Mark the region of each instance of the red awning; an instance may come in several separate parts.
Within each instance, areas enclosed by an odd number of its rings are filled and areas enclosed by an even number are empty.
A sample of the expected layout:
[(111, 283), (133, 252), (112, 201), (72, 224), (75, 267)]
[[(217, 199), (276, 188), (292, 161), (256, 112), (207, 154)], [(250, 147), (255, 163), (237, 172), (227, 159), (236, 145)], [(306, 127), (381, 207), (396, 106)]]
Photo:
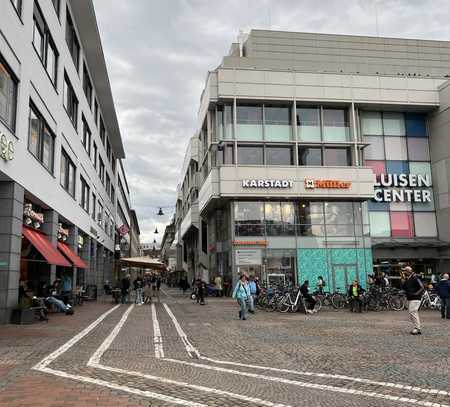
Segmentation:
[(44, 257), (48, 263), (52, 265), (56, 265), (66, 267), (71, 267), (71, 265), (58, 251), (51, 243), (47, 238), (45, 234), (36, 230), (24, 226), (22, 231), (23, 235), (40, 253)]
[(58, 242), (57, 246), (58, 248), (68, 259), (75, 267), (80, 268), (87, 269), (88, 267), (86, 263), (66, 244), (64, 243)]

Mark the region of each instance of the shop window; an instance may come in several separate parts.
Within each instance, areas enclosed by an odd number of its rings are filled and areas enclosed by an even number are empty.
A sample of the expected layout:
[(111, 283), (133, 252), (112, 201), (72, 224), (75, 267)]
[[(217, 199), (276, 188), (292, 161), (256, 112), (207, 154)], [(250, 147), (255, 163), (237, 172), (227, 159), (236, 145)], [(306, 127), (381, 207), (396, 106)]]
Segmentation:
[(346, 109), (324, 108), (323, 111), (323, 130), (324, 134), (323, 135), (324, 141), (333, 142), (348, 141), (350, 133), (349, 132), (348, 113)]
[(426, 115), (419, 113), (405, 113), (406, 131), (406, 135), (409, 137), (427, 137), (426, 120)]
[(292, 137), (291, 114), (291, 108), (288, 106), (276, 106), (264, 105), (264, 134), (265, 140), (276, 141), (290, 141)]
[(15, 128), (15, 119), (17, 99), (17, 85), (18, 81), (7, 64), (4, 61), (0, 54), (0, 119), (9, 129), (14, 130)]
[(352, 202), (337, 202), (331, 201), (324, 204), (325, 210), (325, 214), (326, 232), (327, 236), (355, 236), (354, 222), (354, 210)]
[(395, 238), (412, 238), (414, 235), (413, 217), (411, 212), (390, 212), (391, 229), (392, 237)]
[(55, 137), (53, 133), (49, 128), (47, 124), (41, 115), (33, 105), (30, 105), (29, 132), (28, 149), (43, 165), (49, 172), (53, 173), (54, 161), (54, 151)]
[(351, 154), (349, 148), (333, 148), (327, 147), (324, 151), (324, 166), (351, 166)]
[(391, 235), (390, 221), (389, 212), (369, 212), (370, 228), (370, 233), (371, 237), (390, 237)]
[(254, 105), (242, 105), (237, 106), (236, 114), (237, 118), (237, 131), (236, 138), (239, 140), (262, 140), (263, 136), (262, 123), (262, 106)]
[(297, 106), (296, 111), (297, 137), (300, 141), (315, 142), (321, 142), (320, 116), (320, 107), (305, 107)]
[(362, 134), (367, 136), (374, 135), (383, 135), (383, 128), (382, 121), (381, 112), (373, 112), (363, 111), (360, 113), (361, 121), (361, 126)]
[(322, 149), (319, 147), (299, 147), (299, 165), (304, 166), (322, 166), (323, 163), (322, 158)]
[(384, 137), (385, 148), (386, 160), (408, 160), (407, 153), (406, 138), (402, 137)]
[(264, 165), (263, 158), (263, 145), (258, 146), (244, 145), (238, 145), (238, 165)]
[(382, 116), (383, 120), (383, 131), (385, 136), (405, 136), (405, 124), (404, 117), (403, 113), (391, 112), (383, 112)]
[(430, 161), (430, 154), (428, 140), (427, 138), (411, 138), (407, 137), (408, 156), (409, 160), (416, 161)]
[(436, 217), (434, 212), (418, 212), (414, 214), (414, 219), (415, 233), (417, 237), (437, 237), (437, 230)]
[(265, 202), (265, 214), (266, 234), (269, 236), (295, 236), (294, 206), (293, 203), (287, 202), (282, 203), (278, 202)]
[(76, 171), (74, 163), (64, 149), (62, 149), (60, 167), (60, 183), (63, 188), (73, 197), (75, 197), (75, 171)]
[(80, 203), (82, 208), (88, 213), (89, 213), (89, 206), (90, 192), (90, 188), (87, 183), (83, 176), (80, 176), (81, 188), (81, 201)]
[(369, 160), (385, 160), (384, 138), (375, 136), (363, 136), (364, 143), (369, 144), (364, 149), (364, 159)]
[(287, 146), (266, 146), (265, 151), (265, 165), (293, 165), (293, 152), (291, 147)]
[(244, 202), (235, 202), (235, 230), (236, 236), (264, 236), (264, 204), (261, 202)]
[(316, 237), (325, 235), (324, 217), (324, 206), (322, 202), (311, 202), (305, 201), (299, 203), (299, 213), (297, 222), (298, 226), (297, 232), (299, 236), (316, 236)]
[(225, 105), (221, 105), (217, 107), (217, 134), (219, 140), (228, 140), (233, 139), (233, 107), (230, 103)]

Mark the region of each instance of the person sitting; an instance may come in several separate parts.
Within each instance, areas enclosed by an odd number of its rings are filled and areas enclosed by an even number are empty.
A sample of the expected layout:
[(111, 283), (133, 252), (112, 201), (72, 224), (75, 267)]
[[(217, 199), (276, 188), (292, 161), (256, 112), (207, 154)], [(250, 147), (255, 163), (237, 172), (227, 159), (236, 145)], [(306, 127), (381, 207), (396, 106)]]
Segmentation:
[(58, 284), (54, 284), (50, 290), (48, 289), (47, 284), (44, 283), (41, 288), (42, 295), (45, 299), (45, 303), (53, 306), (57, 311), (66, 313), (66, 315), (72, 315), (74, 312), (72, 308), (69, 304), (66, 305), (61, 299), (57, 298), (57, 290)]
[(324, 295), (324, 289), (326, 285), (325, 281), (322, 276), (319, 276), (317, 280), (317, 286), (318, 292), (319, 294)]
[(300, 291), (304, 299), (305, 303), (306, 305), (307, 303), (307, 308), (306, 312), (310, 314), (316, 312), (314, 308), (315, 308), (316, 302), (315, 298), (309, 293), (309, 281), (307, 280), (306, 279), (300, 288)]
[(356, 307), (358, 308), (358, 312), (361, 313), (362, 311), (362, 295), (364, 294), (365, 290), (359, 285), (358, 280), (355, 279), (352, 284), (349, 288), (348, 292), (348, 296), (350, 300), (350, 311), (352, 312), (356, 312)]

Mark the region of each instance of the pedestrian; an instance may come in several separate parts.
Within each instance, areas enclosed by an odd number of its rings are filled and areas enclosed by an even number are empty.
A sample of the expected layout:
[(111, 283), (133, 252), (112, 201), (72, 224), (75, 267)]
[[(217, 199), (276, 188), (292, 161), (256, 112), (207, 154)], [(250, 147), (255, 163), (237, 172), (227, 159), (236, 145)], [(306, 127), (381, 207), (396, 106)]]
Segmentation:
[(233, 291), (232, 298), (236, 299), (240, 307), (239, 316), (240, 320), (247, 320), (247, 308), (249, 299), (251, 294), (250, 293), (247, 277), (245, 274), (242, 274)]
[(448, 273), (444, 273), (441, 280), (437, 283), (436, 288), (441, 300), (441, 314), (442, 318), (450, 320), (450, 282)]
[(250, 296), (249, 299), (249, 312), (253, 314), (254, 314), (255, 310), (255, 305), (254, 307), (255, 302), (255, 298), (257, 293), (257, 287), (255, 279), (253, 275), (251, 275), (249, 281)]
[(317, 311), (313, 308), (315, 308), (316, 302), (315, 298), (309, 293), (309, 280), (305, 280), (301, 287), (300, 288), (301, 293), (307, 306), (306, 312), (310, 314), (314, 313)]
[(124, 304), (128, 303), (128, 298), (130, 286), (130, 276), (128, 273), (121, 281), (121, 303)]
[(151, 276), (149, 272), (145, 272), (143, 281), (144, 289), (143, 294), (144, 298), (144, 302), (145, 304), (149, 304), (152, 302), (151, 283)]
[(322, 276), (319, 276), (317, 280), (317, 285), (318, 293), (322, 295), (324, 294), (324, 289), (326, 285), (326, 283)]
[(204, 281), (199, 278), (197, 280), (197, 303), (199, 303), (201, 305), (205, 305), (205, 298), (207, 289), (206, 284)]
[(222, 279), (220, 275), (217, 275), (214, 280), (215, 287), (216, 291), (216, 295), (217, 297), (221, 297), (223, 296)]
[(421, 302), (422, 295), (425, 289), (423, 284), (419, 277), (415, 274), (410, 266), (407, 266), (402, 269), (403, 273), (402, 278), (402, 287), (406, 294), (408, 302), (408, 309), (411, 321), (413, 325), (413, 329), (411, 332), (412, 335), (421, 335), (421, 325), (419, 315), (419, 310)]
[(349, 288), (348, 292), (348, 296), (350, 300), (350, 312), (356, 312), (356, 307), (358, 308), (358, 312), (361, 313), (362, 311), (362, 295), (364, 294), (365, 290), (359, 285), (358, 280), (355, 279), (352, 284)]
[(139, 274), (134, 281), (133, 284), (135, 292), (135, 303), (138, 305), (142, 305), (143, 303), (143, 281), (141, 276)]
[(223, 282), (224, 295), (229, 298), (231, 286), (231, 282), (230, 279), (226, 278), (225, 278)]

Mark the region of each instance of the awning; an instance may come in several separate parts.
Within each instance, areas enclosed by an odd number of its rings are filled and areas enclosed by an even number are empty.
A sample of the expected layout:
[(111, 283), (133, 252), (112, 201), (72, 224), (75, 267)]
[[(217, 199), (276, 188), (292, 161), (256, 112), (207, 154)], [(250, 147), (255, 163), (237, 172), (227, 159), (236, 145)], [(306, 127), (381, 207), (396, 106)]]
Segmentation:
[(51, 243), (47, 238), (45, 234), (36, 230), (24, 226), (22, 231), (23, 235), (40, 253), (44, 257), (48, 263), (52, 265), (56, 265), (66, 267), (71, 267), (71, 265)]
[(142, 268), (146, 268), (156, 270), (166, 270), (165, 264), (156, 259), (148, 256), (142, 256), (144, 257), (122, 258), (120, 259), (121, 265), (124, 266)]
[(88, 267), (86, 263), (66, 244), (61, 242), (58, 242), (57, 246), (58, 248), (68, 259), (75, 267), (80, 268), (87, 269)]

